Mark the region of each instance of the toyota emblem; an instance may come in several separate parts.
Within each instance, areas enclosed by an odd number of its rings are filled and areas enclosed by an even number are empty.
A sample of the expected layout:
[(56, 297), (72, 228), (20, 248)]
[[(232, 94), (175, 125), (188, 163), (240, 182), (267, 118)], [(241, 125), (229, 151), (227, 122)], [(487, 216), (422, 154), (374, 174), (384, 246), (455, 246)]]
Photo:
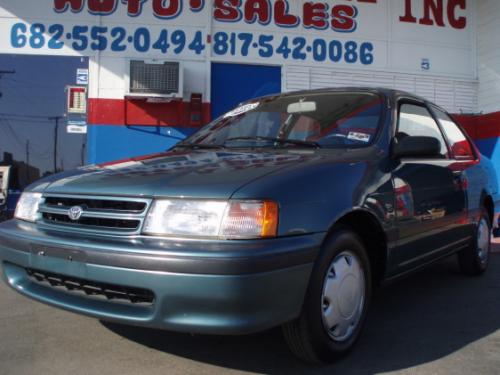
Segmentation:
[(78, 206), (73, 206), (75, 207), (71, 207), (68, 212), (68, 216), (71, 220), (76, 221), (80, 219), (84, 211), (82, 207)]

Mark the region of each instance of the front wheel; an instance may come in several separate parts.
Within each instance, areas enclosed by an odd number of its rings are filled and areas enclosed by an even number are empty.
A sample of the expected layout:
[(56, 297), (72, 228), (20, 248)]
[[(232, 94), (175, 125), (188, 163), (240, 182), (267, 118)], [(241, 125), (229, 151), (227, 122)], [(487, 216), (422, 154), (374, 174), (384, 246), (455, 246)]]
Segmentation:
[(345, 354), (352, 348), (360, 334), (366, 316), (371, 294), (371, 274), (369, 260), (364, 245), (356, 234), (348, 230), (341, 230), (334, 233), (326, 242), (314, 267), (302, 312), (298, 319), (283, 326), (284, 337), (293, 353), (298, 357), (308, 362), (321, 363), (328, 363)]
[(483, 209), (477, 225), (473, 240), (470, 246), (458, 253), (458, 260), (461, 271), (466, 275), (475, 276), (482, 274), (487, 269), (489, 262), (491, 247), (491, 226), (489, 217), (484, 209)]

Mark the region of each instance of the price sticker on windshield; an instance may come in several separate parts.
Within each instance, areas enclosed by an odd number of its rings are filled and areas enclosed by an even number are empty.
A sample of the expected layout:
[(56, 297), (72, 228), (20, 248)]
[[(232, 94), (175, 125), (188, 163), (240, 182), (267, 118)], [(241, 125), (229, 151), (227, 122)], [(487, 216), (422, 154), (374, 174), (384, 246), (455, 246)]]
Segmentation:
[(350, 140), (358, 141), (366, 143), (370, 142), (370, 138), (371, 138), (370, 134), (363, 133), (357, 132), (349, 132), (348, 136), (346, 137)]
[(259, 103), (250, 103), (241, 106), (229, 112), (224, 115), (224, 118), (233, 117), (240, 115), (255, 109), (259, 106)]

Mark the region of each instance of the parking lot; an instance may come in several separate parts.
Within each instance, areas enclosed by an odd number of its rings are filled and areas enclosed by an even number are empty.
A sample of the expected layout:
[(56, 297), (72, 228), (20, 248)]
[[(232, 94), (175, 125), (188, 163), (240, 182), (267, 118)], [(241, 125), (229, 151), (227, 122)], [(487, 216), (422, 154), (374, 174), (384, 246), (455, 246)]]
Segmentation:
[(315, 374), (373, 374), (378, 373), (429, 374), (499, 374), (500, 368), (500, 241), (496, 241), (490, 269), (483, 278), (466, 278), (459, 274), (454, 258), (435, 265), (406, 279), (377, 291), (365, 331), (352, 355), (334, 365), (325, 368), (307, 366), (294, 359), (287, 349), (278, 329), (256, 335), (241, 337), (221, 337), (193, 336), (110, 324), (58, 310), (31, 301), (12, 292), (4, 285), (0, 285), (0, 374), (187, 374), (216, 374), (236, 372), (278, 374), (302, 373)]

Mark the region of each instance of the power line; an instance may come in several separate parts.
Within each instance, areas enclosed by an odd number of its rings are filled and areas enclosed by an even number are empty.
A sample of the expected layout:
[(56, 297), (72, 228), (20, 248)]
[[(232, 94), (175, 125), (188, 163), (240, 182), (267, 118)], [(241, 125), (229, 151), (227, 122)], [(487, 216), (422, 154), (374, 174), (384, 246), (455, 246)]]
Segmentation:
[(30, 81), (26, 81), (8, 77), (6, 77), (5, 80), (6, 81), (18, 84), (27, 87), (36, 87), (45, 89), (48, 88), (53, 88), (58, 87), (60, 86), (56, 84), (50, 85), (45, 85), (43, 84)]
[(19, 117), (36, 118), (40, 118), (47, 119), (47, 115), (31, 115), (8, 113), (0, 113), (0, 116), (6, 116)]
[[(0, 116), (0, 120), (2, 120), (6, 126), (4, 129), (12, 135), (18, 140), (18, 143), (20, 143), (20, 140), (15, 131), (9, 123), (14, 122), (29, 123), (40, 124), (41, 122), (48, 123), (52, 121), (45, 117), (39, 120), (32, 120), (14, 119), (2, 116)], [(46, 158), (50, 157), (51, 153), (50, 147), (46, 149), (46, 145), (41, 145), (30, 141), (30, 150), (39, 156)], [(1, 125), (0, 129), (2, 129)], [(38, 150), (34, 148), (38, 148)]]
[(2, 116), (1, 118), (11, 120), (9, 121), (14, 122), (22, 124), (33, 124), (50, 123), (50, 121), (42, 119), (37, 120), (33, 119), (26, 119), (14, 118), (10, 118)]
[[(0, 70), (0, 79), (3, 78), (3, 75), (8, 74), (15, 74), (15, 70)], [(3, 95), (3, 94), (0, 90), (0, 99)]]
[(9, 120), (5, 118), (0, 118), (1, 121), (2, 119), (7, 126), (7, 127), (18, 144), (22, 147), (24, 147), (24, 143), (21, 141), (12, 127), (12, 126)]

